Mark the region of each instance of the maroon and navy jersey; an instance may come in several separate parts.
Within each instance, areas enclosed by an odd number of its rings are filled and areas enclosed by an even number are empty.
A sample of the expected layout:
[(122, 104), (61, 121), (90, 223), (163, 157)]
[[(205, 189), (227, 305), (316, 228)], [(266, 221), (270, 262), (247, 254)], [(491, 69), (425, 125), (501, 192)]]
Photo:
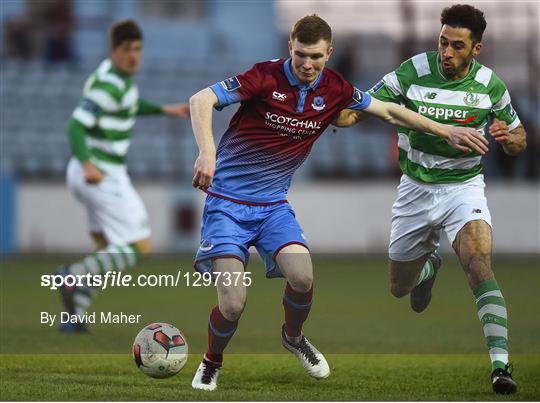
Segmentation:
[(306, 159), (314, 143), (342, 109), (364, 110), (371, 104), (371, 96), (355, 88), (339, 74), (326, 67), (310, 87), (298, 82), (291, 70), (291, 59), (279, 59), (256, 64), (246, 72), (210, 86), (218, 98), (217, 110), (240, 101), (240, 106), (218, 146), (216, 168), (212, 186), (208, 189), (208, 193), (242, 202), (253, 203), (272, 203), (285, 200), (294, 173)]

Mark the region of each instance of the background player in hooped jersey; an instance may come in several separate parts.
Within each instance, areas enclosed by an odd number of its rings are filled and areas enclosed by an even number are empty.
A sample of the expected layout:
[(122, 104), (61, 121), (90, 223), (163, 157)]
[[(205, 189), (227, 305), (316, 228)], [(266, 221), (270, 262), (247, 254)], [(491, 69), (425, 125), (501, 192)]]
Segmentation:
[[(136, 116), (165, 114), (174, 117), (189, 117), (189, 107), (187, 103), (162, 106), (140, 99), (137, 87), (132, 77), (139, 69), (142, 51), (142, 31), (133, 20), (115, 22), (110, 28), (110, 58), (104, 60), (86, 81), (80, 103), (76, 108), (69, 123), (68, 136), (73, 155), (67, 169), (67, 183), (71, 191), (87, 210), (90, 233), (98, 251), (79, 261), (63, 267), (58, 272), (63, 275), (103, 274), (114, 269), (120, 271), (135, 265), (141, 255), (150, 252), (150, 229), (146, 210), (127, 174), (125, 160), (130, 141), (131, 130)], [(83, 314), (91, 304), (95, 290), (88, 287), (63, 287), (60, 289), (65, 307), (70, 314)], [(67, 332), (87, 332), (85, 323), (65, 323), (60, 329)]]
[[(274, 60), (257, 64), (249, 71), (216, 84), (199, 92), (190, 99), (192, 125), (200, 153), (195, 164), (193, 186), (204, 189), (208, 194), (203, 214), (200, 246), (197, 253), (195, 266), (198, 271), (215, 273), (219, 305), (211, 311), (208, 327), (208, 349), (192, 381), (192, 387), (211, 391), (216, 388), (224, 350), (235, 331), (246, 301), (246, 288), (243, 281), (231, 281), (248, 263), (250, 246), (255, 246), (264, 261), (267, 277), (285, 277), (287, 281), (283, 297), (285, 321), (282, 331), (282, 345), (299, 359), (306, 372), (319, 380), (329, 375), (329, 367), (324, 357), (302, 334), (302, 325), (307, 318), (312, 303), (313, 283), (312, 265), (306, 241), (286, 196), (294, 172), (305, 160), (314, 142), (343, 109), (350, 108), (366, 111), (391, 123), (428, 131), (445, 137), (457, 147), (471, 146), (480, 152), (486, 151), (485, 140), (473, 130), (441, 125), (396, 105), (375, 100), (355, 88), (340, 75), (324, 67), (332, 52), (331, 28), (319, 17), (314, 15), (301, 18), (293, 27), (289, 43), (290, 58)], [(241, 103), (216, 151), (212, 131), (212, 107), (219, 109), (237, 102)]]
[[(504, 299), (491, 268), (491, 254), (492, 242), (491, 219), (484, 193), (481, 156), (476, 153), (453, 149), (439, 138), (414, 130), (398, 128), (399, 161), (403, 174), (398, 190), (398, 198), (394, 204), (389, 252), (389, 263), (391, 291), (394, 296), (402, 297), (410, 293), (412, 309), (421, 313), (431, 301), (431, 291), (441, 260), (437, 252), (441, 228), (445, 232), (459, 259), (475, 297), (478, 315), (483, 327), (492, 364), (492, 386), (496, 393), (516, 393), (517, 386), (509, 371), (507, 337), (507, 313)], [(406, 61), (370, 90), (370, 94), (379, 100), (398, 103), (442, 123), (484, 130), (489, 118), (494, 119), (488, 131), (508, 155), (516, 155), (526, 148), (526, 133), (511, 103), (510, 96), (503, 82), (493, 71), (474, 60), (482, 48), (481, 38), (487, 25), (482, 12), (468, 5), (456, 5), (444, 9), (441, 15), (442, 27), (439, 36), (438, 50), (417, 55)], [(361, 113), (351, 112), (340, 117), (340, 124), (345, 126), (363, 118)]]

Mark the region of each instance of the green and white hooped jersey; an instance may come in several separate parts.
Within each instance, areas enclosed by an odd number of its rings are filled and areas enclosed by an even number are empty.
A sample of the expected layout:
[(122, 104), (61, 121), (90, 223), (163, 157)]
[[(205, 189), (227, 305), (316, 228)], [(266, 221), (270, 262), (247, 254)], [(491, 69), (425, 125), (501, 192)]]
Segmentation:
[[(398, 103), (420, 114), (443, 124), (471, 127), (482, 131), (487, 124), (490, 116), (506, 122), (512, 131), (521, 123), (511, 104), (511, 98), (505, 85), (492, 70), (473, 60), (469, 74), (465, 77), (455, 81), (446, 78), (441, 71), (438, 52), (428, 52), (417, 55), (406, 61), (396, 70), (388, 74), (368, 92), (381, 101)], [(463, 153), (449, 146), (444, 139), (433, 135), (418, 132), (404, 128), (398, 128), (399, 163), (403, 173), (416, 180), (428, 183), (457, 183), (466, 181), (482, 172), (481, 155), (474, 153)]]
[(125, 168), (126, 155), (130, 144), (130, 134), (135, 122), (135, 115), (137, 114), (139, 95), (137, 87), (132, 78), (121, 75), (113, 65), (110, 59), (105, 59), (90, 76), (85, 84), (81, 101), (71, 116), (87, 128), (86, 144), (91, 154), (91, 159), (97, 166), (105, 171), (110, 171)]

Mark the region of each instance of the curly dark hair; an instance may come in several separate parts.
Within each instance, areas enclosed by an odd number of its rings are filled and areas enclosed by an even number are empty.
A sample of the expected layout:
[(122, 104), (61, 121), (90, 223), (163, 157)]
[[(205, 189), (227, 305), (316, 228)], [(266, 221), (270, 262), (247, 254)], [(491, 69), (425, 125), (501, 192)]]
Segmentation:
[(128, 19), (114, 22), (111, 26), (109, 36), (111, 48), (114, 49), (121, 45), (123, 42), (128, 41), (142, 40), (143, 38), (142, 30), (135, 21)]
[(468, 28), (471, 32), (471, 40), (476, 44), (482, 40), (482, 36), (487, 25), (483, 12), (470, 5), (457, 4), (446, 8), (442, 11), (440, 20), (442, 25), (447, 25), (453, 27)]

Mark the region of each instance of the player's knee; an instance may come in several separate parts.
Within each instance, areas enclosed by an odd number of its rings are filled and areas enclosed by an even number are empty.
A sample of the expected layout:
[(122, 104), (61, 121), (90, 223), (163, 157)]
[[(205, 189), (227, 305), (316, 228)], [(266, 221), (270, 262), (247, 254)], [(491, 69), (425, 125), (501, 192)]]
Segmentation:
[(410, 287), (406, 287), (398, 283), (392, 283), (390, 287), (390, 291), (393, 296), (397, 298), (401, 298), (409, 294), (412, 290)]
[(100, 232), (93, 232), (90, 234), (95, 246), (96, 250), (100, 250), (105, 248), (108, 244), (108, 243), (104, 234)]
[(146, 240), (139, 241), (132, 244), (137, 250), (141, 255), (145, 256), (149, 254), (151, 250), (151, 246), (150, 239), (144, 239)]
[(141, 250), (140, 251), (140, 255), (143, 256), (147, 256), (149, 255), (151, 251), (150, 248), (145, 249)]
[(287, 280), (293, 289), (294, 290), (301, 293), (306, 293), (312, 288), (313, 284), (313, 277), (312, 273), (305, 273), (297, 275), (287, 279)]
[(463, 267), (466, 273), (491, 273), (491, 259), (490, 254), (483, 251), (477, 251), (470, 251), (467, 253), (461, 253), (459, 257)]
[(222, 314), (227, 320), (231, 321), (235, 321), (239, 319), (244, 309), (245, 305), (245, 301), (241, 300), (242, 299), (237, 299), (237, 300), (220, 303), (220, 310)]

